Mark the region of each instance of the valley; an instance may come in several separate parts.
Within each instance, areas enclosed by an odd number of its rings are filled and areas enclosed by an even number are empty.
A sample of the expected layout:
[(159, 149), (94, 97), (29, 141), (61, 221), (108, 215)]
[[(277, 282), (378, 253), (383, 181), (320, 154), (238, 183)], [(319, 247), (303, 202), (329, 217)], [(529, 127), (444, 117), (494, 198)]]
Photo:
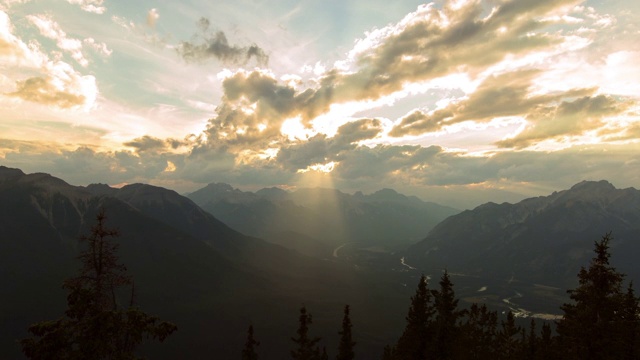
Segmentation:
[[(192, 193), (187, 197), (163, 188), (138, 183), (115, 189), (105, 185), (77, 187), (46, 174), (26, 174), (17, 169), (0, 167), (0, 264), (3, 276), (0, 358), (17, 358), (21, 353), (14, 340), (25, 337), (27, 325), (38, 320), (55, 318), (63, 312), (65, 295), (59, 285), (77, 269), (78, 236), (87, 231), (98, 208), (106, 210), (109, 223), (119, 228), (120, 257), (136, 281), (136, 300), (146, 310), (178, 324), (178, 330), (166, 343), (145, 345), (142, 350), (156, 359), (175, 359), (185, 348), (194, 349), (193, 359), (212, 353), (231, 358), (242, 348), (247, 325), (252, 324), (261, 343), (261, 359), (280, 359), (288, 351), (298, 308), (303, 304), (314, 316), (313, 333), (322, 337), (324, 346), (335, 349), (342, 305), (350, 304), (358, 348), (358, 359), (379, 358), (384, 345), (395, 343), (405, 324), (404, 317), (421, 275), (426, 275), (433, 290), (444, 269), (448, 271), (461, 307), (480, 302), (504, 316), (511, 310), (523, 325), (530, 318), (552, 320), (561, 315), (560, 306), (568, 300), (566, 289), (577, 286), (576, 273), (589, 261), (591, 244), (609, 227), (615, 227), (613, 253), (615, 266), (627, 272), (632, 280), (640, 274), (632, 255), (639, 246), (640, 195), (636, 189), (616, 189), (607, 182), (586, 182), (554, 194), (513, 204), (488, 204), (463, 212), (386, 190), (370, 195), (341, 193), (335, 190), (311, 189), (292, 194), (272, 189), (264, 196), (223, 186), (225, 196)], [(196, 202), (203, 202), (234, 226), (230, 227)], [(264, 230), (266, 241), (255, 236)], [(360, 230), (364, 236), (350, 236)], [(338, 227), (339, 217), (347, 219)], [(389, 235), (397, 232), (399, 240)]]

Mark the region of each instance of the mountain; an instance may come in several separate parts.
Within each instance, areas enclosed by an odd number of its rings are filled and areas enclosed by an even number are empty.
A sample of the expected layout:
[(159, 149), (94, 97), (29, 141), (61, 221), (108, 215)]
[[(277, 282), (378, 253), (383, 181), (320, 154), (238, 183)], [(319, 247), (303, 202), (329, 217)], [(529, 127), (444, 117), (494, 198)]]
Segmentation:
[(87, 234), (99, 209), (105, 208), (108, 226), (117, 228), (121, 235), (116, 240), (119, 245), (118, 256), (135, 280), (137, 304), (145, 311), (177, 324), (179, 330), (164, 343), (149, 345), (143, 349), (145, 355), (158, 359), (181, 358), (187, 348), (191, 358), (232, 358), (238, 355), (244, 343), (247, 326), (252, 322), (261, 342), (261, 358), (274, 360), (286, 357), (290, 346), (289, 339), (295, 332), (299, 307), (304, 303), (314, 315), (314, 333), (322, 335), (330, 348), (334, 348), (344, 303), (354, 306), (353, 322), (359, 322), (363, 359), (378, 354), (402, 325), (402, 316), (384, 309), (392, 308), (404, 310), (410, 291), (398, 286), (396, 278), (382, 279), (359, 272), (344, 262), (319, 260), (262, 240), (236, 232), (186, 198), (171, 190), (144, 184), (131, 184), (118, 189), (99, 183), (85, 187), (74, 186), (47, 174), (26, 174), (19, 170), (0, 166), (0, 337), (0, 358), (20, 359), (20, 350), (15, 340), (26, 337), (28, 324), (60, 317), (66, 307), (66, 295), (61, 286), (62, 282), (77, 271), (79, 262), (76, 257), (83, 245), (77, 240), (81, 234)]
[(304, 188), (291, 192), (276, 188), (263, 189), (256, 192), (243, 192), (228, 185), (219, 183), (209, 185), (188, 195), (189, 198), (233, 229), (252, 236), (258, 236), (267, 240), (304, 253), (318, 257), (330, 257), (336, 247), (348, 242), (357, 244), (361, 247), (383, 246), (389, 249), (396, 249), (417, 241), (439, 222), (449, 216), (459, 211), (433, 203), (425, 202), (416, 197), (408, 197), (390, 189), (384, 189), (366, 196), (360, 192), (350, 195), (333, 189), (313, 188)]
[(640, 271), (635, 256), (640, 250), (640, 191), (633, 188), (617, 189), (606, 181), (583, 181), (564, 191), (555, 192), (548, 196), (527, 199), (515, 204), (505, 203), (501, 204), (489, 203), (450, 217), (434, 228), (427, 237), (404, 252), (407, 263), (420, 268), (447, 268), (451, 271), (488, 278), (503, 278), (566, 288), (576, 287), (576, 275), (581, 266), (587, 266), (592, 256), (593, 242), (609, 231), (613, 233), (612, 250), (614, 264), (631, 279), (640, 280)]

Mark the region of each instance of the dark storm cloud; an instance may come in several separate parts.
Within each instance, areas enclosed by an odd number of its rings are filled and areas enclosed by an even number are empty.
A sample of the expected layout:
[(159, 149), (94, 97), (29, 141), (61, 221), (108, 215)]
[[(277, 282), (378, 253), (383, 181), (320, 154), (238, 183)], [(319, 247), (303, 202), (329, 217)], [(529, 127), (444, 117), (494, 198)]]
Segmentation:
[(230, 44), (225, 33), (222, 31), (211, 32), (209, 29), (210, 24), (209, 20), (205, 18), (201, 18), (198, 23), (199, 33), (195, 35), (193, 41), (184, 41), (179, 44), (177, 48), (178, 54), (183, 57), (186, 61), (199, 62), (211, 59), (216, 59), (226, 64), (241, 65), (245, 65), (253, 58), (258, 65), (267, 65), (269, 58), (267, 53), (261, 48), (255, 44), (244, 46)]

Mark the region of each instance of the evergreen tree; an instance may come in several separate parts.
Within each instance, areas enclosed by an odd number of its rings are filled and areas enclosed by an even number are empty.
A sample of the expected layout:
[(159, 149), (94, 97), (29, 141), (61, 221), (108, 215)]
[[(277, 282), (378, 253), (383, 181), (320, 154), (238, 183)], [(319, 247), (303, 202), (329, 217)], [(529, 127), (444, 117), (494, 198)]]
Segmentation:
[(624, 294), (621, 314), (622, 322), (620, 328), (621, 336), (620, 340), (623, 351), (621, 355), (622, 359), (636, 359), (640, 358), (640, 330), (639, 315), (640, 311), (639, 304), (639, 299), (635, 295), (632, 283), (630, 283), (625, 294)]
[(536, 322), (532, 317), (530, 324), (529, 333), (526, 341), (525, 354), (524, 359), (535, 359), (537, 351), (538, 345), (538, 339), (536, 329)]
[(323, 347), (322, 353), (320, 357), (321, 360), (329, 360), (329, 357), (327, 352), (326, 347)]
[(509, 310), (506, 321), (501, 321), (501, 328), (497, 335), (497, 347), (498, 345), (497, 354), (499, 359), (514, 359), (519, 352), (521, 344), (516, 335), (521, 334), (521, 328), (515, 325), (515, 318), (511, 310), (510, 312)]
[(394, 347), (390, 346), (391, 345), (387, 345), (384, 347), (382, 360), (394, 360)]
[(564, 316), (558, 323), (557, 329), (560, 339), (562, 348), (567, 352), (565, 356), (569, 359), (586, 359), (584, 360), (611, 358), (621, 358), (620, 353), (624, 351), (620, 345), (621, 338), (620, 329), (622, 322), (624, 296), (622, 289), (622, 283), (624, 275), (618, 272), (610, 264), (609, 242), (612, 240), (609, 232), (599, 241), (595, 241), (595, 251), (596, 255), (592, 260), (588, 269), (582, 268), (578, 274), (579, 284), (577, 288), (568, 292), (573, 303), (564, 303), (561, 308), (564, 312)]
[(551, 325), (547, 322), (545, 322), (542, 327), (539, 346), (536, 356), (536, 359), (543, 360), (549, 360), (558, 358), (558, 354), (556, 352), (554, 340), (552, 336)]
[(426, 359), (428, 350), (428, 346), (432, 333), (432, 317), (435, 311), (431, 302), (431, 295), (427, 285), (427, 278), (423, 274), (420, 279), (416, 293), (411, 299), (411, 305), (406, 318), (407, 324), (404, 331), (395, 347), (394, 358), (405, 360), (419, 360)]
[(455, 350), (460, 348), (456, 345), (459, 339), (459, 326), (458, 321), (466, 312), (457, 308), (459, 300), (455, 298), (454, 288), (447, 271), (445, 270), (439, 283), (440, 287), (439, 291), (432, 291), (435, 307), (434, 337), (433, 341), (434, 355), (436, 359), (448, 360), (455, 358)]
[(321, 356), (317, 344), (320, 340), (320, 338), (311, 338), (309, 335), (309, 327), (312, 323), (312, 315), (307, 313), (306, 307), (303, 306), (300, 310), (299, 323), (299, 327), (297, 331), (297, 337), (291, 339), (296, 345), (296, 349), (291, 351), (292, 360), (316, 360)]
[(254, 326), (250, 325), (247, 334), (247, 339), (244, 348), (242, 352), (242, 360), (257, 360), (258, 356), (256, 352), (255, 347), (259, 346), (260, 343), (254, 339), (254, 332), (253, 327)]
[(132, 279), (127, 275), (125, 266), (118, 263), (116, 252), (118, 246), (110, 240), (119, 235), (118, 230), (106, 228), (106, 214), (101, 210), (96, 217), (97, 223), (91, 229), (90, 236), (82, 236), (80, 240), (87, 243), (88, 248), (80, 254), (79, 258), (83, 265), (78, 276), (65, 280), (63, 286), (68, 292), (67, 300), (68, 306), (64, 317), (57, 320), (37, 323), (30, 326), (28, 331), (36, 337), (21, 340), (22, 350), (27, 357), (34, 359), (134, 359), (135, 350), (145, 337), (157, 339), (161, 342), (178, 328), (173, 324), (160, 321), (157, 317), (149, 316), (134, 306), (133, 285), (128, 309), (121, 309), (116, 296), (118, 288), (132, 284)]
[(352, 337), (352, 324), (350, 318), (350, 310), (349, 305), (345, 305), (343, 318), (342, 325), (342, 330), (339, 332), (340, 338), (338, 353), (336, 360), (352, 360), (355, 358), (354, 349), (355, 343)]
[(489, 311), (486, 305), (479, 306), (473, 303), (466, 315), (466, 320), (461, 329), (461, 333), (463, 346), (460, 346), (461, 352), (460, 357), (466, 359), (490, 359), (494, 357), (497, 327), (497, 313), (494, 311)]

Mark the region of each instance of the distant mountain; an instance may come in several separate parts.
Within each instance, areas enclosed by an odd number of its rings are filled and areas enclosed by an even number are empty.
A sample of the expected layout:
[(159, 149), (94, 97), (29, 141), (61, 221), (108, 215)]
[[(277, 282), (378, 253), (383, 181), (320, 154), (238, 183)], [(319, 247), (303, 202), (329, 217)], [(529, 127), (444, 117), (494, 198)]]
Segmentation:
[(260, 237), (307, 254), (322, 257), (329, 257), (335, 247), (347, 242), (352, 242), (364, 247), (378, 245), (393, 249), (402, 247), (417, 241), (439, 222), (458, 211), (452, 208), (423, 201), (416, 197), (408, 197), (390, 189), (384, 189), (366, 196), (360, 192), (350, 195), (333, 189), (313, 188), (304, 188), (291, 192), (276, 188), (263, 189), (256, 192), (243, 192), (228, 185), (219, 183), (209, 185), (188, 195), (189, 198), (233, 229), (249, 235)]
[(640, 268), (637, 264), (637, 256), (640, 252), (640, 191), (633, 188), (617, 189), (606, 181), (585, 181), (574, 185), (571, 189), (554, 193), (548, 196), (527, 199), (515, 204), (502, 204), (488, 203), (448, 218), (433, 229), (424, 240), (412, 246), (405, 252), (407, 263), (419, 268), (445, 268), (470, 275), (516, 279), (567, 288), (575, 286), (576, 275), (581, 266), (586, 266), (592, 257), (593, 243), (610, 230), (614, 238), (611, 249), (614, 265), (636, 282), (640, 281)]

